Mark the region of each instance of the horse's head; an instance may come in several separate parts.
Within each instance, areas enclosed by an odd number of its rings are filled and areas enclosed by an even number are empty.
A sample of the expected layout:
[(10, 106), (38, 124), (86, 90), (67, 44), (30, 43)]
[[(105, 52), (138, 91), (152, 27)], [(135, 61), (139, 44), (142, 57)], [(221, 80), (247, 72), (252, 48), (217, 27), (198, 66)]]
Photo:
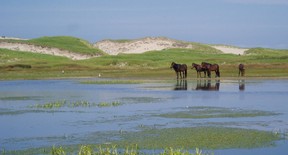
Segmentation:
[(196, 64), (194, 63), (192, 63), (192, 65), (191, 69), (196, 68)]
[(201, 65), (202, 68), (208, 69), (211, 65), (211, 64), (206, 62), (202, 62)]
[(172, 67), (177, 63), (173, 62), (172, 62), (170, 68), (174, 68)]

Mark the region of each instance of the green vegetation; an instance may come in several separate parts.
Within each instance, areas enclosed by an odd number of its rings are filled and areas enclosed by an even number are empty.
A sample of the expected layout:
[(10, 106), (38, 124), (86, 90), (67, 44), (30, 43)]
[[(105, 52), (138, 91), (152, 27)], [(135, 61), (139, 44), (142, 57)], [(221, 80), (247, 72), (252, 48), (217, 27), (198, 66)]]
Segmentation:
[[(152, 51), (141, 54), (130, 54), (110, 55), (106, 55), (98, 49), (93, 48), (88, 42), (77, 38), (69, 37), (44, 37), (25, 41), (16, 41), (50, 47), (55, 47), (79, 53), (91, 55), (102, 55), (101, 57), (97, 57), (84, 60), (73, 60), (63, 57), (42, 54), (13, 51), (5, 49), (0, 49), (0, 79), (39, 79), (56, 78), (79, 77), (97, 77), (101, 73), (101, 77), (124, 78), (128, 77), (156, 79), (154, 78), (171, 79), (175, 78), (175, 73), (170, 67), (171, 62), (184, 63), (188, 64), (188, 78), (196, 78), (196, 71), (189, 69), (192, 63), (200, 63), (203, 61), (220, 64), (221, 78), (230, 77), (238, 77), (238, 63), (244, 63), (246, 70), (246, 77), (288, 77), (288, 72), (286, 71), (288, 67), (288, 50), (281, 50), (258, 48), (253, 48), (247, 51), (245, 55), (224, 54), (210, 46), (198, 43), (191, 43), (194, 49), (168, 49), (160, 51)], [(32, 66), (30, 67), (20, 67), (18, 66)]]
[[(53, 146), (50, 150), (50, 148), (39, 150), (40, 149), (36, 150), (16, 151), (8, 151), (2, 150), (2, 154), (4, 155), (15, 154), (40, 154), (61, 155), (72, 154), (85, 155), (133, 155), (148, 154), (140, 151), (142, 150), (139, 149), (138, 145), (134, 145), (125, 147), (125, 149), (121, 148), (119, 148), (115, 145), (103, 145), (105, 146), (100, 145), (96, 146), (92, 145), (81, 145), (77, 147), (77, 149), (66, 147), (58, 146), (60, 147)], [(170, 147), (169, 147), (158, 153), (160, 155), (210, 155), (207, 153), (202, 153), (202, 150), (198, 148), (195, 149), (195, 151), (190, 151), (182, 149), (177, 149)], [(152, 153), (156, 155), (158, 154)]]
[(122, 105), (123, 104), (118, 101), (114, 101), (110, 103), (108, 102), (101, 102), (97, 104), (98, 103), (91, 103), (87, 101), (80, 101), (72, 102), (68, 102), (65, 100), (58, 100), (60, 101), (56, 101), (43, 104), (38, 104), (30, 106), (29, 106), (30, 108), (45, 109), (56, 109), (64, 107), (74, 108), (77, 107), (110, 107), (114, 106), (113, 107)]
[[(89, 154), (122, 155), (155, 154), (155, 150), (161, 155), (175, 154), (184, 155), (194, 155), (208, 154), (197, 148), (212, 150), (218, 149), (245, 148), (269, 147), (277, 145), (274, 143), (284, 137), (279, 133), (255, 130), (251, 129), (230, 128), (222, 127), (188, 127), (184, 128), (147, 129), (137, 132), (129, 132), (119, 133), (113, 136), (117, 136), (114, 141), (110, 141), (109, 144), (70, 145), (64, 146), (54, 146), (51, 148), (33, 148), (25, 150), (9, 151), (3, 149), (1, 154), (14, 154), (12, 155), (21, 154), (51, 154), (55, 155), (72, 154)], [(90, 137), (94, 137), (93, 133)], [(99, 133), (96, 133), (99, 137)]]
[(92, 45), (88, 42), (82, 39), (77, 38), (73, 37), (65, 36), (57, 36), (53, 37), (44, 37), (28, 40), (8, 40), (8, 42), (26, 43), (29, 44), (45, 47), (56, 48), (58, 48), (62, 50), (68, 50), (68, 51), (82, 54), (91, 55), (104, 55), (104, 53), (100, 50), (96, 48), (92, 47)]
[(184, 110), (186, 111), (181, 111), (173, 113), (160, 114), (159, 116), (169, 118), (190, 118), (194, 119), (211, 118), (229, 118), (250, 117), (267, 116), (271, 116), (279, 114), (277, 113), (269, 112), (265, 111), (253, 110), (248, 110), (228, 108), (218, 107), (190, 107), (187, 109)]
[(145, 130), (141, 132), (128, 133), (123, 135), (123, 140), (114, 142), (120, 146), (130, 145), (133, 144), (137, 144), (140, 148), (147, 149), (165, 148), (169, 146), (173, 148), (183, 148), (187, 149), (192, 148), (215, 149), (236, 148), (251, 148), (269, 146), (274, 145), (273, 142), (280, 139), (280, 136), (271, 132), (261, 131), (257, 130), (234, 128), (212, 127), (193, 127), (189, 128), (177, 128), (155, 129)]

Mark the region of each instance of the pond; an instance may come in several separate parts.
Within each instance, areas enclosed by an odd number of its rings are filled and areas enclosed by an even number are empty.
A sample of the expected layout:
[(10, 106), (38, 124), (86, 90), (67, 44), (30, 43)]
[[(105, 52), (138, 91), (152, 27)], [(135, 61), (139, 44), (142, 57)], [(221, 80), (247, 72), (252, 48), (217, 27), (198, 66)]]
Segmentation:
[[(159, 129), (160, 131), (168, 129), (196, 129), (201, 127), (239, 129), (250, 129), (269, 132), (282, 135), (281, 139), (270, 145), (245, 147), (226, 147), (206, 148), (216, 154), (274, 154), (283, 155), (288, 152), (288, 145), (286, 140), (288, 136), (288, 80), (254, 80), (250, 79), (234, 80), (179, 80), (163, 81), (159, 80), (149, 81), (142, 81), (138, 83), (125, 83), (100, 84), (96, 82), (89, 84), (85, 83), (86, 79), (73, 79), (69, 80), (34, 80), (0, 81), (0, 134), (0, 149), (11, 150), (19, 150), (33, 148), (50, 147), (54, 145), (95, 144), (108, 144), (115, 141), (121, 140), (120, 134), (136, 133), (149, 129)], [(95, 78), (88, 81), (112, 81), (115, 79), (105, 79)], [(171, 130), (176, 132), (179, 130)]]

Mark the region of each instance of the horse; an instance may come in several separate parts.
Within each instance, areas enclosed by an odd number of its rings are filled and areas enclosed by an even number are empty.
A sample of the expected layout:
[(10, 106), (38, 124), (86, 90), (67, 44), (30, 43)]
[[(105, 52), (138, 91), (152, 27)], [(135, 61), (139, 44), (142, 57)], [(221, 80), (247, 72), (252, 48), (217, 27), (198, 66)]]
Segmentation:
[[(177, 76), (177, 80), (179, 78), (179, 74), (180, 72), (180, 77), (183, 78), (186, 78), (187, 76), (187, 65), (185, 64), (177, 64), (174, 62), (172, 62), (170, 68), (173, 68), (174, 69)], [(183, 73), (183, 77), (182, 76)]]
[(199, 74), (202, 79), (201, 72), (204, 72), (205, 78), (206, 76), (206, 71), (208, 71), (204, 68), (202, 68), (202, 66), (198, 64), (192, 63), (192, 68), (191, 69), (195, 68), (195, 69), (197, 72), (197, 79), (199, 76)]
[(245, 75), (245, 71), (244, 64), (239, 64), (238, 69), (239, 67), (238, 78), (240, 75), (243, 76)]
[(208, 77), (211, 78), (211, 71), (215, 71), (216, 77), (220, 77), (219, 65), (217, 64), (211, 64), (206, 62), (202, 62), (201, 65), (202, 68), (206, 69), (208, 73)]

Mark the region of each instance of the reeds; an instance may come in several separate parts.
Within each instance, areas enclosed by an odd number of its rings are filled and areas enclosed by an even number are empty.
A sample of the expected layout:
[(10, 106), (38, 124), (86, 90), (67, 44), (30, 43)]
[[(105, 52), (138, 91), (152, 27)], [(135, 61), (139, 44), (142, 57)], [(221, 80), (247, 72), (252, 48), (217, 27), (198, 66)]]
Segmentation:
[[(137, 155), (144, 154), (139, 151), (138, 145), (130, 146), (132, 147), (127, 147), (124, 149), (118, 149), (116, 145), (113, 145), (109, 147), (105, 147), (99, 146), (95, 149), (93, 149), (91, 145), (81, 145), (79, 151), (76, 151), (78, 155)], [(195, 153), (192, 153), (187, 150), (181, 149), (177, 149), (171, 147), (164, 149), (164, 151), (158, 154), (161, 155), (209, 155), (207, 154), (202, 153), (202, 150), (198, 148), (195, 149)], [(67, 154), (63, 148), (64, 147), (57, 147), (53, 146), (51, 152), (52, 155), (65, 155)]]
[(38, 104), (30, 106), (29, 106), (30, 108), (45, 109), (58, 109), (64, 107), (72, 108), (81, 107), (114, 107), (122, 105), (123, 104), (119, 101), (105, 102), (96, 103), (92, 102), (84, 101), (68, 102), (67, 100), (60, 100), (56, 101), (50, 102), (43, 104)]

